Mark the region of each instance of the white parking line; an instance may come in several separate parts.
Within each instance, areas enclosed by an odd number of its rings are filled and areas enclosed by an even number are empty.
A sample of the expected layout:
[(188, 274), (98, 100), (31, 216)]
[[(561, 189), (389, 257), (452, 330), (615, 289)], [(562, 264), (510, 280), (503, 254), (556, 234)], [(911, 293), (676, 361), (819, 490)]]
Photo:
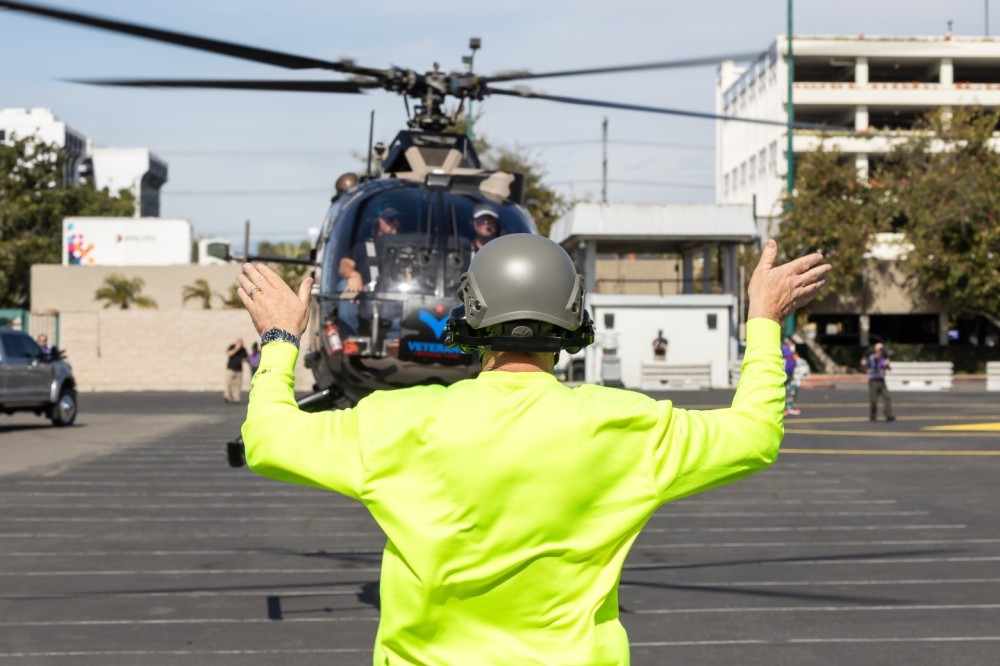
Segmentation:
[(91, 651), (58, 651), (36, 652), (0, 652), (0, 658), (64, 657), (89, 657), (146, 656), (216, 656), (239, 655), (296, 655), (317, 654), (372, 653), (372, 648), (357, 649), (345, 648), (289, 649), (255, 650), (244, 649), (236, 650), (151, 650)]
[(835, 606), (791, 606), (769, 607), (727, 607), (705, 608), (664, 609), (633, 610), (630, 614), (643, 615), (719, 614), (740, 613), (772, 613), (829, 612), (833, 613), (852, 612), (922, 611), (965, 610), (1000, 610), (1000, 604), (926, 604), (900, 605)]
[(671, 528), (667, 531), (677, 533), (706, 532), (824, 532), (859, 531), (919, 530), (932, 529), (967, 529), (967, 524), (891, 524), (889, 525), (820, 525), (798, 526), (776, 526), (768, 527), (758, 526), (736, 527), (679, 527)]
[[(0, 627), (16, 627), (20, 628), (29, 627), (65, 626), (107, 626), (140, 625), (239, 624), (268, 624), (276, 621), (266, 618), (247, 618), (243, 619), (233, 618), (198, 618), (193, 619), (159, 619), (137, 620), (84, 620), (5, 622), (0, 622)], [(284, 623), (306, 623), (327, 622), (331, 623), (354, 622), (379, 622), (379, 615), (365, 616), (343, 615), (332, 616), (326, 615), (319, 617), (300, 618), (296, 617), (282, 617), (280, 621)]]
[(680, 641), (636, 642), (629, 644), (633, 647), (689, 647), (712, 646), (765, 645), (769, 646), (795, 644), (884, 643), (924, 643), (947, 642), (987, 642), (1000, 641), (1000, 636), (973, 636), (971, 637), (884, 637), (862, 638), (795, 638), (780, 640), (756, 639), (730, 640)]
[[(948, 585), (993, 584), (1000, 583), (1000, 578), (968, 578), (964, 579), (892, 579), (870, 580), (808, 581), (740, 581), (736, 582), (714, 581), (677, 582), (687, 588), (694, 588), (705, 587), (714, 589), (725, 588), (789, 587), (821, 587), (844, 586), (882, 586), (905, 585)], [(633, 583), (622, 581), (620, 587), (643, 587), (645, 583)]]

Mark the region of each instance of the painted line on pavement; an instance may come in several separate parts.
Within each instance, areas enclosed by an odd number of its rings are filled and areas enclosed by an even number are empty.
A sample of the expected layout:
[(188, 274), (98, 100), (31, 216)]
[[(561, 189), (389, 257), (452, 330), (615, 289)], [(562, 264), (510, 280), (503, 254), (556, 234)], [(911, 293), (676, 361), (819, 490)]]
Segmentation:
[(757, 613), (812, 612), (873, 612), (896, 611), (929, 611), (952, 610), (991, 610), (1000, 609), (1000, 604), (916, 604), (912, 605), (830, 606), (791, 606), (769, 607), (728, 607), (706, 608), (665, 609), (631, 610), (632, 614), (642, 615), (677, 614), (719, 614), (753, 612)]
[(946, 642), (987, 642), (1000, 641), (1000, 636), (975, 636), (971, 637), (899, 637), (847, 638), (796, 638), (780, 640), (759, 639), (731, 640), (679, 641), (638, 642), (629, 644), (633, 647), (682, 647), (754, 645), (764, 645), (769, 646), (795, 644), (850, 643), (907, 643), (916, 642), (923, 643)]
[(939, 426), (927, 426), (925, 429), (935, 431), (977, 431), (1000, 432), (1000, 422), (993, 422), (989, 423), (969, 424), (962, 424)]
[(1000, 456), (1000, 450), (986, 450), (982, 451), (972, 450), (898, 450), (876, 449), (815, 449), (787, 448), (781, 447), (780, 453), (785, 454), (825, 455), (892, 456), (981, 456)]
[(937, 438), (960, 439), (988, 439), (996, 441), (996, 434), (968, 432), (957, 433), (918, 431), (884, 431), (860, 430), (812, 429), (786, 428), (785, 434), (814, 435), (858, 436), (868, 438), (888, 437), (907, 438)]

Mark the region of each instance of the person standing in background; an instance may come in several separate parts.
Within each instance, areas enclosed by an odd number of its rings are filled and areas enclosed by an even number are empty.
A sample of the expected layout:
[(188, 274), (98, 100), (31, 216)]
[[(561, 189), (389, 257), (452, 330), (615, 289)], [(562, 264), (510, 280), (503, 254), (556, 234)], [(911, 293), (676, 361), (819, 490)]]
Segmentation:
[(669, 344), (669, 341), (664, 337), (662, 329), (657, 331), (657, 337), (653, 340), (652, 345), (654, 360), (659, 361), (666, 361), (667, 352)]
[(246, 360), (250, 371), (250, 375), (251, 379), (259, 367), (261, 354), (259, 343), (254, 342), (248, 355)]
[(799, 378), (796, 372), (798, 361), (795, 344), (791, 337), (786, 336), (783, 341), (781, 349), (784, 360), (784, 369), (786, 376), (786, 404), (785, 415), (800, 415), (801, 411), (796, 406), (796, 401), (799, 388)]
[(885, 381), (885, 373), (891, 369), (891, 362), (882, 342), (876, 342), (871, 353), (866, 355), (861, 362), (862, 367), (867, 371), (868, 376), (870, 407), (870, 421), (877, 421), (877, 404), (880, 397), (884, 400), (885, 421), (890, 422), (897, 420), (893, 414), (890, 394)]
[(227, 364), (225, 385), (224, 392), (224, 400), (228, 403), (239, 403), (241, 400), (241, 395), (243, 364), (248, 357), (248, 354), (243, 342), (242, 338), (239, 338), (226, 349), (227, 357)]

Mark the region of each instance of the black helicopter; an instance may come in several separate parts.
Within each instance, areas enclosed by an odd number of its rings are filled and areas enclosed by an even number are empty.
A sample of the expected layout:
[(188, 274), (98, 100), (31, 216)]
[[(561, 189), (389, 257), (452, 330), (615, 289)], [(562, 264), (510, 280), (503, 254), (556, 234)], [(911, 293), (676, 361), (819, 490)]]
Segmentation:
[[(416, 101), (407, 126), (387, 148), (377, 147), (378, 173), (342, 175), (310, 261), (316, 277), (311, 321), (318, 323), (306, 362), (316, 377), (315, 393), (299, 401), (302, 408), (310, 411), (351, 406), (373, 390), (433, 383), (450, 383), (472, 376), (479, 370), (474, 358), (443, 345), (444, 327), (461, 277), (483, 236), (477, 234), (474, 216), (492, 218), (493, 235), (538, 232), (523, 204), (523, 176), (484, 170), (468, 137), (446, 132), (466, 103), (498, 95), (661, 114), (786, 126), (784, 122), (724, 116), (708, 113), (544, 94), (521, 88), (497, 88), (497, 83), (535, 79), (712, 65), (727, 59), (750, 60), (764, 56), (756, 52), (630, 65), (537, 73), (518, 71), (488, 76), (441, 71), (437, 64), (427, 73), (396, 67), (382, 69), (359, 66), (351, 60), (328, 61), (211, 39), (35, 4), (0, 0), (0, 8), (295, 70), (316, 69), (351, 75), (347, 80), (313, 80), (102, 79), (76, 81), (94, 85), (151, 88), (190, 88), (355, 94), (379, 88)], [(229, 443), (230, 465), (243, 465), (240, 440)], [(451, 115), (444, 108), (448, 97), (460, 103)], [(481, 46), (476, 38), (469, 45), (474, 50)], [(795, 123), (813, 130), (815, 125)]]

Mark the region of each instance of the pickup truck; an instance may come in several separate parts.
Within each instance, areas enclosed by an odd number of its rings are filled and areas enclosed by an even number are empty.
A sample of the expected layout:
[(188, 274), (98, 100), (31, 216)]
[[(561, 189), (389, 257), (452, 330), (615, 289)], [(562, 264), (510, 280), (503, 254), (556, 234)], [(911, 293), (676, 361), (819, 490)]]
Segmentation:
[(8, 328), (0, 328), (0, 412), (10, 414), (15, 412), (28, 411), (49, 418), (55, 426), (71, 426), (75, 420), (78, 410), (76, 384), (71, 367), (57, 352), (46, 354), (32, 338), (23, 332)]

